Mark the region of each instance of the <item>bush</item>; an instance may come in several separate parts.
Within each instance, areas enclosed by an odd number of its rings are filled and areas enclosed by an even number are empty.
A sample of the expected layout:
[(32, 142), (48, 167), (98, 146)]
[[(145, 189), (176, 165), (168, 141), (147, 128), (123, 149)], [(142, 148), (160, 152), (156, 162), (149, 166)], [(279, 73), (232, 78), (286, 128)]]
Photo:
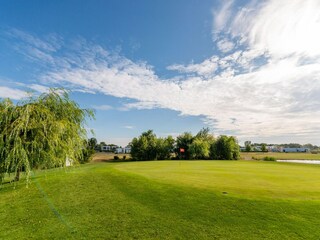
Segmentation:
[(82, 164), (87, 163), (91, 161), (95, 152), (95, 150), (87, 148), (86, 148), (82, 150), (82, 155), (80, 159), (79, 157), (79, 162)]
[(119, 156), (114, 156), (114, 160), (119, 160), (120, 159)]
[(126, 156), (124, 155), (122, 158), (122, 160), (126, 160)]
[(271, 157), (267, 156), (262, 159), (265, 161), (276, 161), (275, 157)]
[(131, 155), (134, 160), (160, 160), (169, 159), (172, 151), (173, 151), (174, 147), (174, 140), (170, 135), (166, 138), (159, 138), (154, 134), (152, 130), (148, 130), (150, 131), (144, 132), (137, 138), (134, 138), (131, 142)]
[(235, 137), (231, 136), (230, 137), (223, 135), (222, 135), (211, 145), (210, 150), (210, 157), (211, 159), (220, 160), (237, 160), (240, 158), (239, 147), (239, 146)]

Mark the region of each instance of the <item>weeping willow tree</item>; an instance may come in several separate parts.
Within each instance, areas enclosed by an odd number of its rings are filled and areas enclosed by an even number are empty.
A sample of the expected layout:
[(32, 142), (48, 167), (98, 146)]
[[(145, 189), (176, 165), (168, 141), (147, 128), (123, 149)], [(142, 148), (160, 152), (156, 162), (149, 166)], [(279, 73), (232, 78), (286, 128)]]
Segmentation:
[(51, 89), (49, 93), (45, 93), (37, 97), (30, 97), (26, 100), (14, 104), (8, 98), (0, 102), (0, 177), (2, 181), (6, 173), (13, 174), (18, 181), (20, 177), (20, 172), (24, 171), (28, 180), (32, 169), (37, 168), (48, 168), (65, 166), (67, 159), (77, 162), (83, 157), (83, 150), (85, 147), (85, 141), (87, 133), (85, 126), (87, 117), (93, 118), (94, 114), (91, 110), (81, 109), (74, 101), (70, 100), (67, 92), (60, 89)]

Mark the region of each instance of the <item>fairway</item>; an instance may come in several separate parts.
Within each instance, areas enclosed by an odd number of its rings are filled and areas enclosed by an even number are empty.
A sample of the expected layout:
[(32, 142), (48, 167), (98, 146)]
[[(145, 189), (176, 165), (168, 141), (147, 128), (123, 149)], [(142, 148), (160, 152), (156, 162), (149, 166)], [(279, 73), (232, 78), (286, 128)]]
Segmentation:
[(320, 200), (320, 166), (299, 165), (290, 163), (286, 163), (239, 161), (159, 161), (157, 162), (138, 162), (127, 164), (117, 165), (116, 169), (137, 174), (159, 182), (168, 183), (172, 183), (178, 185), (191, 186), (197, 188), (211, 190), (219, 194), (226, 191), (228, 195), (249, 198), (265, 198), (280, 199), (303, 200)]
[(14, 190), (12, 184), (3, 184), (0, 191), (0, 216), (1, 224), (0, 239), (154, 239), (320, 239), (320, 233), (320, 166), (267, 162), (245, 161), (154, 161), (149, 162), (95, 163), (70, 168), (36, 172), (28, 188), (21, 181)]

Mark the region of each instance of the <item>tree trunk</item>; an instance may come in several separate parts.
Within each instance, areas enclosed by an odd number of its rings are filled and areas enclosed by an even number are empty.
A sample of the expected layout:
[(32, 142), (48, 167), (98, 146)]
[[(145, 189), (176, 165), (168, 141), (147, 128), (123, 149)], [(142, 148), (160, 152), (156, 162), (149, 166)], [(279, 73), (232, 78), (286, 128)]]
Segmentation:
[(16, 171), (15, 181), (19, 181), (20, 180), (20, 176), (21, 168), (18, 168), (17, 173)]

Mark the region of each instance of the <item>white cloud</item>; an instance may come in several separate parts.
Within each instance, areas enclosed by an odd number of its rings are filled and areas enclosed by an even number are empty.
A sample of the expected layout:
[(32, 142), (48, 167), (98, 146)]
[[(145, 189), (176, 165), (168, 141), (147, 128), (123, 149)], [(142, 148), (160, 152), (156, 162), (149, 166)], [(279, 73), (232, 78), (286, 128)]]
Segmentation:
[(230, 52), (230, 51), (234, 49), (235, 45), (232, 41), (230, 41), (227, 39), (222, 39), (223, 40), (219, 40), (217, 43), (217, 45), (218, 49), (224, 53)]
[(106, 110), (111, 110), (114, 108), (112, 106), (108, 105), (93, 105), (92, 107), (97, 110), (108, 111)]
[(28, 94), (24, 91), (18, 89), (6, 87), (4, 86), (0, 86), (0, 98), (9, 98), (15, 100), (19, 100), (28, 96)]
[[(248, 42), (251, 48), (266, 49), (273, 57), (287, 57), (291, 55), (299, 55), (309, 57), (320, 57), (320, 10), (320, 2), (316, 0), (294, 0), (290, 1), (269, 0), (260, 5), (250, 5), (250, 7), (244, 8), (235, 16), (235, 20), (229, 26), (233, 36), (241, 36), (244, 40)], [(258, 7), (258, 9), (253, 10), (253, 6)]]
[(218, 10), (213, 10), (214, 22), (213, 21), (214, 28), (213, 33), (219, 32), (226, 28), (227, 25), (230, 21), (231, 15), (233, 10), (232, 8), (234, 1), (235, 0), (224, 0), (226, 1), (222, 1), (222, 3), (221, 8), (217, 11)]
[(26, 85), (27, 87), (36, 91), (40, 93), (50, 92), (49, 91), (50, 88), (42, 85), (36, 84), (29, 84), (31, 85)]
[(127, 125), (122, 127), (128, 129), (133, 129), (134, 127), (135, 126)]
[[(117, 53), (107, 51), (101, 47), (84, 40), (79, 41), (61, 57), (54, 57), (51, 70), (42, 75), (41, 80), (43, 84), (59, 84), (77, 90), (97, 92), (118, 97), (130, 98), (136, 101), (126, 105), (126, 109), (135, 108), (140, 109), (165, 108), (178, 111), (183, 115), (199, 116), (208, 124), (214, 127), (216, 133), (234, 133), (242, 139), (255, 137), (261, 139), (279, 139), (284, 136), (290, 139), (317, 139), (320, 133), (320, 61), (319, 36), (320, 2), (316, 0), (305, 0), (279, 1), (271, 0), (262, 2), (254, 1), (240, 9), (231, 9), (232, 1), (228, 1), (219, 12), (214, 12), (216, 41), (224, 52), (224, 56), (213, 56), (198, 63), (170, 65), (167, 69), (178, 71), (178, 75), (169, 79), (164, 79), (157, 75), (151, 66), (144, 62), (135, 62)], [(230, 45), (225, 47), (222, 40)]]
[(181, 73), (195, 73), (202, 76), (205, 76), (213, 74), (217, 69), (218, 67), (218, 58), (214, 56), (214, 57), (205, 60), (201, 63), (197, 64), (192, 63), (188, 65), (184, 65), (176, 64), (168, 66), (167, 69), (170, 70), (177, 71)]
[[(57, 43), (57, 37), (54, 37), (54, 35), (50, 35), (49, 41), (46, 41), (32, 35), (26, 32), (22, 31), (18, 29), (12, 28), (6, 32), (6, 34), (13, 38), (18, 39), (22, 41), (26, 44), (34, 47), (34, 49), (41, 50), (45, 51), (52, 52), (56, 51), (59, 46), (59, 45), (55, 44)], [(51, 43), (53, 40), (54, 44)]]

